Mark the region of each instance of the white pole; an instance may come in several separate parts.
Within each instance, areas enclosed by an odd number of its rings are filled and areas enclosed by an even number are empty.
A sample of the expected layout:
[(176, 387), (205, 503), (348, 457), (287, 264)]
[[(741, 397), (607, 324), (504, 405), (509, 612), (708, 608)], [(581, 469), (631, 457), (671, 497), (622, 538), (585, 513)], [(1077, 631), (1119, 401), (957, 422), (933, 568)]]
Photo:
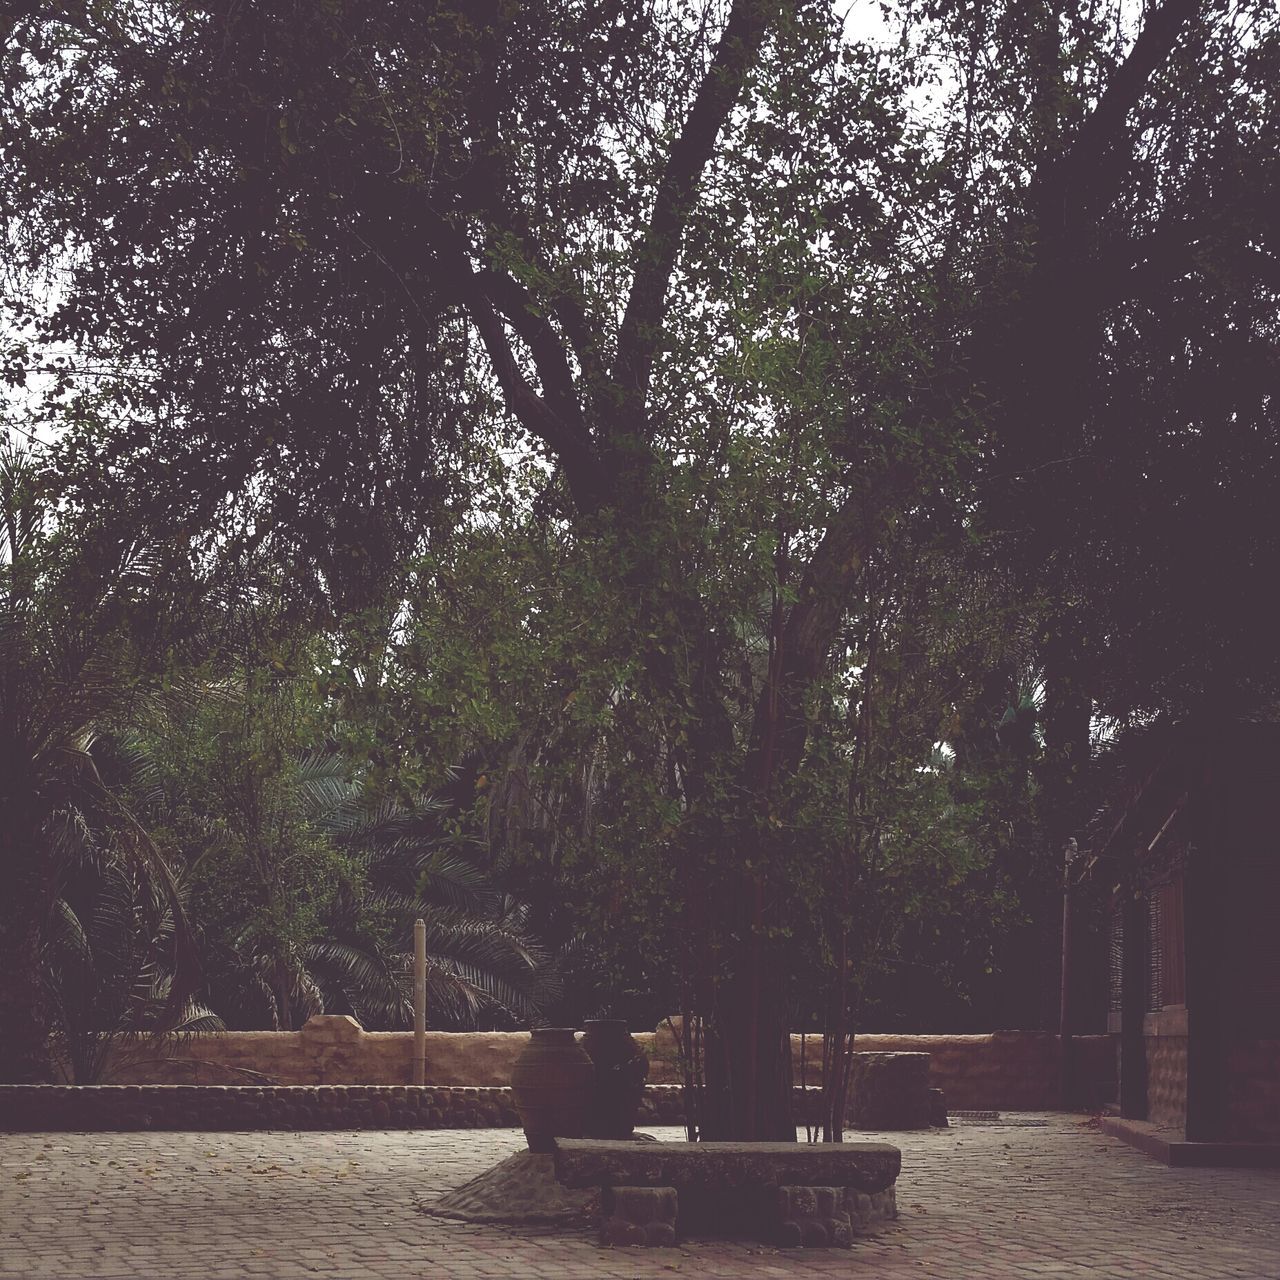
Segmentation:
[(426, 922), (420, 918), (414, 924), (414, 1041), (413, 1082), (416, 1086), (425, 1084), (426, 1046)]

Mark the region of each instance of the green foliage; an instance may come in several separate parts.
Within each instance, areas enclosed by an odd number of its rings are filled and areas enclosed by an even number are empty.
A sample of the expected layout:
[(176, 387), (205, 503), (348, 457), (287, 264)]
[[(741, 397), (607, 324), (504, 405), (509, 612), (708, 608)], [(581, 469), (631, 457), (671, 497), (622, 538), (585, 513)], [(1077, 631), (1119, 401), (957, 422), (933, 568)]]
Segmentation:
[[(352, 1012), (371, 1030), (405, 1026), (411, 1019), (411, 935), (415, 917), (428, 920), (429, 998), (435, 1025), (473, 1025), (480, 1017), (532, 1018), (550, 982), (545, 956), (526, 934), (519, 905), (501, 898), (451, 826), (447, 804), (429, 799), (379, 799), (370, 772), (334, 746), (321, 727), (341, 728), (337, 703), (317, 702), (314, 680), (268, 667), (264, 672), (245, 654), (243, 666), (206, 679), (206, 696), (187, 718), (155, 727), (150, 743), (157, 777), (150, 810), (157, 836), (187, 870), (192, 914), (200, 923), (206, 961), (207, 1000), (234, 1025), (294, 1028), (313, 1012)], [(323, 671), (327, 648), (312, 640), (287, 666)]]
[(177, 696), (160, 677), (183, 636), (168, 624), (166, 607), (188, 579), (182, 555), (105, 519), (70, 529), (54, 521), (47, 470), (39, 453), (0, 444), (0, 867), (12, 886), (0, 919), (0, 961), (11, 987), (3, 1002), (6, 1049), (0, 1072), (5, 1078), (29, 1078), (47, 1071), (47, 1036), (53, 1028), (42, 964), (49, 924), (66, 920), (63, 886), (91, 844), (102, 843), (111, 848), (118, 872), (166, 905), (167, 923), (150, 963), (165, 966), (164, 999), (148, 1013), (155, 1027), (179, 1018), (196, 979), (195, 957), (177, 885), (163, 856), (117, 791), (103, 781), (93, 749), (108, 719)]
[[(489, 1001), (525, 1013), (510, 975), (534, 971), (526, 927), (562, 954), (576, 985), (564, 1009), (696, 1010), (704, 1019), (718, 1130), (752, 1137), (790, 1132), (781, 1041), (791, 1001), (844, 1037), (912, 966), (974, 988), (1020, 914), (1043, 915), (1055, 847), (1081, 825), (1094, 710), (1129, 719), (1252, 694), (1278, 677), (1256, 607), (1278, 563), (1275, 530), (1249, 510), (1275, 481), (1274, 13), (1264, 5), (886, 5), (882, 40), (860, 39), (824, 4), (458, 6), (380, 1), (321, 5), (301, 24), (290, 6), (122, 5), (25, 17), (0, 68), (9, 121), (0, 137), (14, 312), (9, 379), (46, 378), (68, 528), (128, 501), (192, 539), (226, 592), (230, 661), (208, 667), (202, 706), (165, 750), (170, 781), (157, 829), (188, 866), (218, 981), (286, 1026), (325, 996), (397, 1018), (406, 922), (433, 879), (405, 839), (342, 834), (335, 813), (382, 813), (527, 904), (487, 903), (484, 947), (450, 916), (458, 1014)], [(75, 356), (54, 370), (35, 354), (52, 345)]]
[(101, 1083), (139, 1056), (157, 1051), (157, 1034), (192, 1034), (222, 1029), (222, 1020), (194, 999), (187, 998), (175, 1012), (172, 1001), (175, 917), (172, 899), (148, 877), (109, 848), (94, 847), (83, 830), (81, 855), (65, 868), (62, 895), (56, 900), (44, 954), (54, 1010), (54, 1045), (75, 1084)]

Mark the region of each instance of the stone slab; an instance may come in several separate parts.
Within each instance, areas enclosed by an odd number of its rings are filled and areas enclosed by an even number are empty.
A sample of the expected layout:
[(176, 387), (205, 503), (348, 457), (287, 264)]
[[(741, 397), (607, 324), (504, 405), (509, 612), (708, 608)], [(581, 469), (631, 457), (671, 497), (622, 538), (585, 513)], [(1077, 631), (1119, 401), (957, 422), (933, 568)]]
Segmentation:
[(894, 1183), (901, 1169), (901, 1151), (893, 1145), (875, 1142), (830, 1144), (709, 1142), (642, 1144), (585, 1139), (555, 1139), (555, 1173), (561, 1183), (572, 1188), (623, 1186), (662, 1186), (685, 1190), (711, 1191), (755, 1187), (802, 1186), (849, 1187), (869, 1193), (883, 1191)]

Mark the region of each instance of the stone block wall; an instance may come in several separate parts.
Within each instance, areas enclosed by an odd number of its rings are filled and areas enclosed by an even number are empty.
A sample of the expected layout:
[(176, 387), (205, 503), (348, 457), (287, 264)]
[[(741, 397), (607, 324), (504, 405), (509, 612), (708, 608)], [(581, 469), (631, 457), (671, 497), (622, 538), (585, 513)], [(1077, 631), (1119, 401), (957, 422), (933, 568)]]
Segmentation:
[[(311, 1085), (408, 1084), (412, 1081), (413, 1035), (408, 1032), (365, 1032), (355, 1019), (342, 1015), (313, 1016), (298, 1032), (226, 1032), (170, 1038), (159, 1044), (137, 1043), (122, 1045), (109, 1057), (103, 1083), (218, 1085)], [(426, 1033), (428, 1084), (455, 1087), (506, 1087), (513, 1063), (529, 1038), (527, 1033)]]
[(248, 1086), (184, 1085), (28, 1086), (0, 1085), (0, 1131), (16, 1132), (176, 1130), (191, 1131), (243, 1131), (297, 1129), (479, 1128), (519, 1126), (509, 1089), (394, 1086)]
[(1228, 1046), (1226, 1065), (1227, 1089), (1225, 1122), (1227, 1141), (1253, 1141), (1280, 1142), (1280, 1040), (1253, 1040)]
[(926, 1053), (889, 1053), (859, 1052), (851, 1058), (847, 1104), (847, 1118), (854, 1127), (868, 1129), (921, 1129), (930, 1127), (929, 1067), (931, 1055)]
[[(928, 1086), (942, 1090), (950, 1110), (1052, 1110), (1061, 1106), (1058, 1037), (1047, 1033), (1010, 1031), (983, 1035), (919, 1036), (860, 1035), (855, 1038), (855, 1052), (930, 1054)], [(1100, 1105), (1114, 1094), (1115, 1072), (1114, 1044), (1108, 1036), (1083, 1036), (1072, 1040), (1076, 1077), (1085, 1093), (1085, 1101)], [(821, 1075), (821, 1040), (815, 1037), (807, 1037), (805, 1073), (810, 1082)], [(794, 1080), (801, 1080), (801, 1037), (792, 1036)]]
[[(1049, 1033), (1013, 1031), (969, 1035), (899, 1035), (859, 1034), (855, 1039), (855, 1053), (929, 1053), (929, 1087), (944, 1091), (947, 1107), (953, 1110), (1051, 1110), (1061, 1107), (1058, 1037)], [(1072, 1042), (1075, 1070), (1084, 1103), (1100, 1107), (1114, 1096), (1116, 1087), (1115, 1039), (1105, 1035), (1075, 1037)], [(821, 1084), (821, 1036), (792, 1036), (793, 1080), (815, 1086)], [(665, 1025), (645, 1044), (651, 1058), (650, 1082), (677, 1082), (675, 1038)]]
[[(132, 1131), (147, 1130), (220, 1131), (378, 1129), (438, 1129), (519, 1127), (519, 1119), (509, 1087), (337, 1085), (290, 1086), (150, 1085), (0, 1085), (0, 1132)], [(647, 1087), (636, 1117), (639, 1125), (677, 1125), (685, 1122), (681, 1089), (673, 1084)], [(820, 1112), (819, 1091), (795, 1089), (793, 1098), (797, 1123), (817, 1120)]]
[[(54, 1085), (0, 1085), (0, 1132), (145, 1130), (240, 1131), (295, 1129), (416, 1129), (518, 1127), (519, 1121), (509, 1087), (474, 1087), (378, 1085), (207, 1085), (135, 1084), (86, 1086)], [(637, 1125), (680, 1125), (686, 1119), (679, 1085), (648, 1085), (637, 1113)], [(818, 1087), (793, 1088), (793, 1115), (797, 1124), (821, 1123), (822, 1101)]]
[[(365, 1032), (355, 1019), (342, 1015), (313, 1016), (299, 1032), (225, 1032), (168, 1038), (158, 1044), (136, 1042), (120, 1045), (109, 1058), (103, 1077), (104, 1083), (191, 1085), (310, 1085), (409, 1084), (412, 1079), (412, 1033)], [(485, 1071), (485, 1045), (469, 1036), (466, 1046), (455, 1045), (445, 1032), (428, 1035), (428, 1060), (441, 1066), (429, 1083), (453, 1086), (506, 1086), (510, 1071)], [(457, 1068), (459, 1055), (467, 1061), (461, 1072)]]

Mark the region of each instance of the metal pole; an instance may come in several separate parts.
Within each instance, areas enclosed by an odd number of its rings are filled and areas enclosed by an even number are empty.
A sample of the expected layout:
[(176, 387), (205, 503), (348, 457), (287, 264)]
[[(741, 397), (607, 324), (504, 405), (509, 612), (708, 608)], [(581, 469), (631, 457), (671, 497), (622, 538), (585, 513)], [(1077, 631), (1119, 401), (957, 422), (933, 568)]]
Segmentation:
[(1066, 841), (1064, 856), (1061, 974), (1059, 1024), (1060, 1079), (1060, 1105), (1065, 1108), (1074, 1102), (1074, 1083), (1072, 1067), (1071, 1019), (1072, 886), (1072, 866), (1078, 854), (1077, 840), (1071, 838)]
[(425, 1084), (426, 1046), (426, 922), (419, 917), (414, 924), (414, 1039), (413, 1082), (416, 1086)]

